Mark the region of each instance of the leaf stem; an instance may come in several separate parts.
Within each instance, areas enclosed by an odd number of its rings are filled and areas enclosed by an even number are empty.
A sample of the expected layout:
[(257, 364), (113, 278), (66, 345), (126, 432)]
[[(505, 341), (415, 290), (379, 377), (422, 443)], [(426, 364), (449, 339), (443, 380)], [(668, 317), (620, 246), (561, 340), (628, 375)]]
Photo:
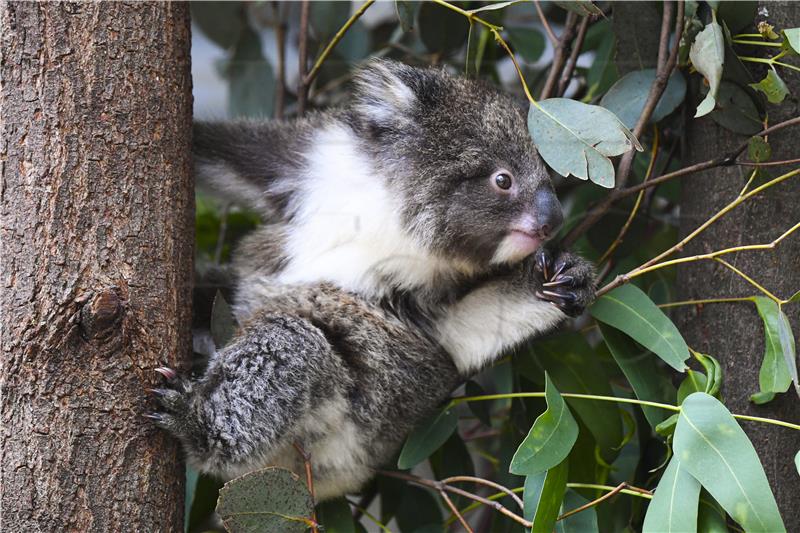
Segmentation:
[(748, 301), (752, 302), (754, 297), (740, 297), (718, 298), (687, 300), (657, 305), (660, 308), (668, 308), (689, 305), (701, 305), (715, 303), (727, 303)]
[(782, 53), (771, 58), (766, 59), (762, 58), (743, 56), (738, 56), (740, 60), (747, 62), (767, 64), (771, 66), (776, 65), (793, 70), (800, 72), (800, 67), (778, 61), (777, 60), (778, 57), (782, 57)]
[(742, 40), (733, 38), (732, 42), (736, 44), (751, 45), (760, 46), (777, 47), (779, 48), (783, 45), (780, 43), (764, 42), (754, 41)]

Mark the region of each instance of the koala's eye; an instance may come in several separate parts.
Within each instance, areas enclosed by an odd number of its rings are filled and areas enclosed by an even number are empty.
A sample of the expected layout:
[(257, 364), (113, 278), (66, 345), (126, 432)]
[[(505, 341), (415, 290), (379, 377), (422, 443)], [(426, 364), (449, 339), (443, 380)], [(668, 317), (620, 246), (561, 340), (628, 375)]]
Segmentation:
[(499, 172), (494, 177), (494, 184), (499, 188), (503, 190), (507, 190), (511, 188), (512, 184), (512, 179), (509, 174), (504, 172)]

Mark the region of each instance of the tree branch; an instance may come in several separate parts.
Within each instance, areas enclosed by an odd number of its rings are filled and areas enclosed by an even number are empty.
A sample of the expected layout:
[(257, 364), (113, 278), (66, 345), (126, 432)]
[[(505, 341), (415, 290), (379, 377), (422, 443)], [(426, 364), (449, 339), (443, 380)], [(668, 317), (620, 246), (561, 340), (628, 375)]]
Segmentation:
[(275, 103), (275, 109), (274, 114), (276, 119), (282, 119), (284, 115), (286, 86), (285, 64), (286, 25), (283, 16), (283, 11), (276, 0), (271, 3), (273, 15), (275, 21), (274, 25), (277, 53), (277, 73)]
[(585, 504), (575, 509), (569, 511), (557, 517), (556, 521), (562, 520), (570, 516), (572, 516), (597, 505), (606, 500), (611, 498), (619, 493), (629, 485), (625, 482), (623, 482), (610, 491), (596, 499)]
[(540, 100), (547, 99), (556, 87), (556, 83), (563, 68), (569, 43), (574, 36), (578, 18), (577, 14), (570, 12), (568, 13), (564, 28), (555, 49), (554, 58), (543, 89), (540, 95)]
[(591, 16), (585, 16), (581, 22), (575, 42), (572, 47), (572, 51), (565, 67), (561, 75), (557, 92), (558, 96), (563, 96), (572, 78), (573, 73), (577, 63), (577, 60), (584, 42), (588, 27), (590, 22)]
[(456, 507), (450, 498), (447, 494), (445, 490), (440, 490), (439, 494), (444, 501), (450, 509), (452, 514), (457, 517), (460, 522), (467, 533), (474, 533), (472, 529), (467, 522), (463, 516)]
[(306, 110), (308, 94), (308, 86), (306, 82), (306, 75), (308, 59), (308, 29), (310, 9), (310, 5), (309, 0), (303, 0), (301, 6), (299, 33), (298, 54), (299, 58), (297, 98), (298, 108), (298, 115), (302, 116)]
[(543, 11), (539, 0), (533, 0), (537, 13), (544, 28), (547, 36), (550, 42), (554, 47), (557, 45), (558, 41), (550, 25), (545, 16)]

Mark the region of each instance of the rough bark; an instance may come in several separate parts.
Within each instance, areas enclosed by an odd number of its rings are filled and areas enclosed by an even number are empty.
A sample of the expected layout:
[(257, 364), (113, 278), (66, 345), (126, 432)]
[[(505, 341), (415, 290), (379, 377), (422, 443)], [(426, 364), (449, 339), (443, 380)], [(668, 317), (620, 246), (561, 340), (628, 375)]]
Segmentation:
[[(792, 388), (765, 406), (756, 406), (749, 401), (749, 396), (758, 391), (758, 373), (765, 347), (764, 330), (754, 305), (747, 303), (711, 304), (686, 310), (680, 314), (680, 328), (690, 346), (717, 357), (723, 365), (725, 374), (723, 391), (725, 403), (735, 412), (800, 422), (800, 401)], [(800, 181), (792, 179), (747, 202), (718, 222), (685, 249), (688, 255), (739, 245), (770, 242), (800, 219)], [(800, 448), (800, 433), (783, 428), (745, 422), (743, 426), (756, 447), (774, 491), (788, 531), (800, 531), (800, 507), (798, 503), (798, 476), (792, 458)], [(715, 169), (687, 179), (683, 184), (681, 210), (681, 232), (685, 235), (735, 197), (744, 185), (752, 168), (731, 166)], [(781, 243), (776, 250), (765, 252), (743, 252), (729, 258), (729, 262), (784, 299), (800, 288), (800, 236), (794, 235)], [(759, 293), (752, 286), (720, 265), (705, 261), (678, 270), (679, 299), (751, 296)], [(689, 137), (690, 163), (729, 152), (746, 138), (717, 126), (710, 118), (691, 122)], [(769, 106), (770, 125), (799, 115), (800, 75), (782, 69), (780, 74), (789, 86), (792, 96), (779, 106)], [(796, 27), (800, 21), (800, 2), (766, 2), (767, 19), (778, 28)], [(776, 133), (769, 138), (774, 160), (800, 157), (797, 128)], [(785, 306), (796, 337), (800, 334), (800, 305)], [(771, 175), (777, 176), (796, 167), (770, 167)], [(765, 74), (764, 70), (753, 69), (756, 79)]]
[(183, 472), (175, 442), (141, 416), (153, 407), (145, 390), (158, 382), (153, 367), (188, 360), (190, 345), (191, 274), (193, 231), (193, 187), (190, 171), (191, 99), (189, 5), (158, 3), (0, 3), (0, 174), (2, 178), (0, 193), (0, 295), (2, 420), (0, 453), (3, 531), (182, 531)]

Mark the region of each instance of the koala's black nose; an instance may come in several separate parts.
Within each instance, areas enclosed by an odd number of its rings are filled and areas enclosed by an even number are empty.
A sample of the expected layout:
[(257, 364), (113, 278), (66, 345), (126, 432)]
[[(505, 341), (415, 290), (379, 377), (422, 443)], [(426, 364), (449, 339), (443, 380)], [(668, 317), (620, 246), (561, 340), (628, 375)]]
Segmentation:
[(563, 222), (563, 214), (561, 205), (553, 190), (548, 187), (538, 189), (535, 194), (534, 201), (534, 210), (536, 222), (535, 232), (545, 239), (552, 237), (556, 233)]

